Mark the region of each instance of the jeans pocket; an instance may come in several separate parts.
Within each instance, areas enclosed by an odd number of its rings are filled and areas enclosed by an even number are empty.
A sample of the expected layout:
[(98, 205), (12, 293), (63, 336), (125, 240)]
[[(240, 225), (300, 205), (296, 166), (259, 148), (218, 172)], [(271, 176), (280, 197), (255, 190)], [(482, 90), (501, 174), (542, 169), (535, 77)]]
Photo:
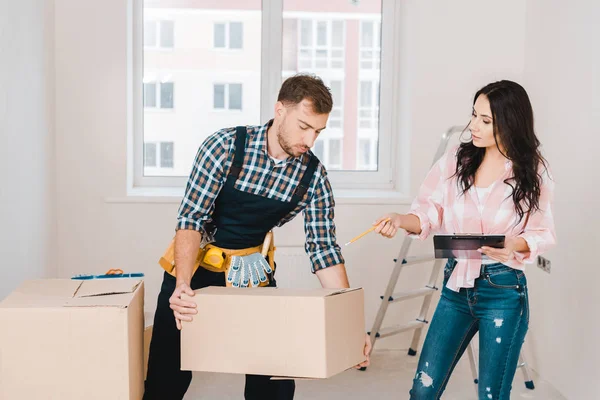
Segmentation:
[(501, 272), (495, 273), (486, 273), (485, 277), (490, 286), (495, 288), (504, 289), (518, 289), (522, 286), (519, 277), (518, 273), (514, 270), (506, 270)]

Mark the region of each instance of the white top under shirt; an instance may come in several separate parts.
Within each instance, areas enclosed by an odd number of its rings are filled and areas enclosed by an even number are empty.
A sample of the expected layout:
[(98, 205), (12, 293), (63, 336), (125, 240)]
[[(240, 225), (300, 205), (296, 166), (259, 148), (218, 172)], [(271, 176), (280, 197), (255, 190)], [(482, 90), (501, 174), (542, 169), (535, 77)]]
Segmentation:
[[(493, 185), (486, 187), (481, 187), (473, 186), (476, 192), (478, 200), (478, 209), (481, 215), (483, 212), (483, 205), (484, 205), (483, 201), (487, 194), (492, 189)], [(482, 254), (481, 264), (485, 265), (497, 263), (498, 261), (491, 259), (489, 259), (486, 255)]]

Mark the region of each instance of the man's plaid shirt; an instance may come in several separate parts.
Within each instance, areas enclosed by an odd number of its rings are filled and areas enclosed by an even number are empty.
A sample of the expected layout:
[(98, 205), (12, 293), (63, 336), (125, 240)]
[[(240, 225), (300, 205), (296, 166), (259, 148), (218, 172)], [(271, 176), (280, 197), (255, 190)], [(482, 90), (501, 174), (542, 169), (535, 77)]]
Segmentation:
[[(216, 132), (207, 138), (199, 148), (194, 163), (179, 210), (176, 230), (183, 229), (191, 229), (202, 232), (205, 224), (211, 221), (215, 200), (226, 180), (235, 152), (235, 128), (228, 128)], [(237, 190), (285, 202), (289, 202), (308, 164), (309, 156), (290, 157), (283, 162), (277, 164), (268, 156), (266, 134), (272, 121), (262, 126), (247, 126), (248, 134), (242, 171), (235, 185)], [(337, 244), (334, 220), (334, 199), (330, 183), (323, 165), (319, 163), (305, 196), (292, 212), (279, 221), (277, 226), (281, 226), (293, 219), (301, 210), (304, 215), (304, 225), (306, 236), (305, 249), (311, 260), (312, 272), (345, 262)]]

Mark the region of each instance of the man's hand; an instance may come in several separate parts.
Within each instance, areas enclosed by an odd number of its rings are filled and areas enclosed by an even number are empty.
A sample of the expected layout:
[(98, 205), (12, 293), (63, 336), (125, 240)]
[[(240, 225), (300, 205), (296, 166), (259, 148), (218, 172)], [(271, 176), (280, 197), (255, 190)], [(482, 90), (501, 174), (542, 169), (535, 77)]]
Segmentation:
[(370, 340), (370, 336), (366, 333), (365, 338), (364, 355), (366, 356), (366, 360), (363, 362), (355, 366), (354, 368), (359, 369), (364, 367), (368, 367), (370, 364), (370, 354), (372, 347), (371, 341)]
[(180, 331), (182, 327), (181, 321), (192, 321), (192, 315), (197, 313), (196, 304), (192, 302), (182, 300), (180, 296), (184, 293), (189, 296), (195, 296), (194, 292), (187, 283), (178, 283), (173, 293), (169, 300), (171, 309), (173, 310), (177, 327)]

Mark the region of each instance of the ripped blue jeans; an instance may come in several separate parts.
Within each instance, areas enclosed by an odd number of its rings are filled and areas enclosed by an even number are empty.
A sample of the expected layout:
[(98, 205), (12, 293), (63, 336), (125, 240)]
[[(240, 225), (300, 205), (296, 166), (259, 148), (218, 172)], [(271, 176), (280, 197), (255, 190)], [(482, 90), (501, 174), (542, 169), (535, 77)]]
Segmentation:
[(433, 317), (424, 343), (410, 395), (410, 400), (440, 399), (455, 366), (476, 332), (479, 332), (479, 376), (478, 393), (481, 400), (496, 400), (509, 399), (513, 378), (517, 367), (519, 354), (529, 325), (529, 309), (526, 277), (522, 271), (515, 270), (501, 263), (482, 265), (480, 278), (476, 279), (474, 288), (461, 288), (458, 293), (446, 288), (446, 284), (456, 264), (456, 260), (449, 260), (444, 271), (444, 285), (439, 302)]

